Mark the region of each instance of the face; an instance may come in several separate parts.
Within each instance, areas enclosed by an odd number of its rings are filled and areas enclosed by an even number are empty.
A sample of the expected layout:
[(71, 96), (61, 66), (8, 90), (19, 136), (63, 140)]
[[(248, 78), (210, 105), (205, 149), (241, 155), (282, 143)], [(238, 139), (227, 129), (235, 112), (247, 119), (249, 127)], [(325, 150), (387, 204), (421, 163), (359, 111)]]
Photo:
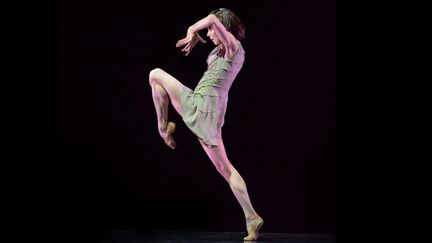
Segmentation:
[(220, 43), (219, 39), (217, 37), (213, 28), (210, 27), (206, 29), (209, 31), (207, 31), (207, 35), (212, 41), (215, 45), (219, 45)]

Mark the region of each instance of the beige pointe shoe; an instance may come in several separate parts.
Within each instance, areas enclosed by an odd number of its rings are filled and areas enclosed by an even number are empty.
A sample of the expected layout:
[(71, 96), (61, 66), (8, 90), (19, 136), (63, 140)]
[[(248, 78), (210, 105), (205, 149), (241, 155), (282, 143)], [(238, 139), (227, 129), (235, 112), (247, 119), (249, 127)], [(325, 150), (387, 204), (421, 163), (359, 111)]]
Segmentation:
[(175, 149), (176, 147), (176, 143), (172, 135), (174, 133), (176, 126), (174, 122), (168, 122), (167, 127), (167, 137), (165, 138), (165, 142), (171, 149)]
[(263, 225), (263, 220), (261, 217), (257, 217), (257, 218), (253, 220), (251, 224), (249, 225), (247, 229), (248, 232), (248, 236), (243, 238), (246, 241), (253, 241), (258, 239), (258, 232), (261, 228)]

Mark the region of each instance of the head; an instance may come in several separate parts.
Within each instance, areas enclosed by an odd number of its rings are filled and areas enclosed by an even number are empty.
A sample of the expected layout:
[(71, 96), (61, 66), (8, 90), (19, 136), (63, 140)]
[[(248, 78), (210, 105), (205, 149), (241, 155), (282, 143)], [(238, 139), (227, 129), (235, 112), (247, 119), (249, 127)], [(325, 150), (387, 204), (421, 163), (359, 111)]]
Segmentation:
[[(235, 13), (228, 9), (224, 8), (219, 8), (213, 11), (209, 14), (214, 14), (224, 26), (236, 39), (241, 40), (245, 38), (245, 32), (244, 27), (238, 16)], [(219, 40), (214, 36), (214, 31), (211, 27), (208, 30), (207, 36), (209, 36), (213, 41), (216, 45), (220, 44)]]

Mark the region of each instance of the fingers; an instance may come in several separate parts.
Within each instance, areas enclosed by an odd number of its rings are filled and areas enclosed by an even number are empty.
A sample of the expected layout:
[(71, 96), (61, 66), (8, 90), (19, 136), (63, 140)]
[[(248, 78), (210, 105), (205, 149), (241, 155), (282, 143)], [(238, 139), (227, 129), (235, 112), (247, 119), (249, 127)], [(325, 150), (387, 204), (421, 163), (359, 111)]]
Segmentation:
[(202, 43), (206, 43), (206, 41), (202, 39), (198, 34), (198, 38), (188, 38), (188, 37), (178, 40), (176, 44), (176, 47), (183, 47), (182, 52), (186, 52), (185, 55), (186, 56), (188, 56), (190, 53), (192, 49), (196, 44), (199, 40)]
[(182, 51), (183, 52), (189, 49), (189, 45), (185, 45), (187, 46), (183, 48)]
[(176, 47), (179, 47), (184, 46), (184, 48), (180, 51), (185, 52), (185, 56), (188, 56), (191, 52), (193, 48), (196, 44), (197, 43), (193, 41), (189, 41), (184, 43), (179, 41), (176, 45)]
[(187, 44), (183, 38), (182, 40), (180, 40), (176, 43), (176, 47), (180, 47), (186, 45)]
[(186, 42), (186, 46), (181, 50), (184, 51), (189, 48), (190, 48), (191, 44), (189, 41), (187, 44)]
[(181, 39), (177, 42), (176, 47), (180, 47), (185, 45), (190, 42), (188, 39), (189, 38), (184, 38), (182, 39)]
[(182, 49), (182, 52), (186, 52), (185, 56), (188, 56), (190, 53), (193, 47), (193, 45), (192, 45), (189, 43), (188, 43), (185, 48)]
[(186, 54), (185, 52), (185, 56), (188, 56), (191, 52), (193, 47), (189, 47), (186, 51), (185, 49)]

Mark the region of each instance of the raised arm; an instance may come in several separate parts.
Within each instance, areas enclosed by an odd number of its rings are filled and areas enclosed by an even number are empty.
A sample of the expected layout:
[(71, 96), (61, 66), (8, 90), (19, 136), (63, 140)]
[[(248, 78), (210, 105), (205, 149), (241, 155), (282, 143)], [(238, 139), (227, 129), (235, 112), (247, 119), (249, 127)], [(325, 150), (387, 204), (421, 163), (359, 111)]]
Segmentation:
[(217, 37), (225, 47), (225, 48), (230, 50), (231, 53), (233, 53), (237, 50), (238, 46), (236, 39), (224, 26), (215, 15), (211, 14), (206, 17), (200, 20), (188, 28), (186, 37), (182, 39), (177, 42), (176, 46), (179, 47), (186, 45), (182, 51), (186, 52), (186, 57), (198, 41), (205, 43), (205, 41), (199, 36), (197, 32), (203, 29), (208, 28), (213, 28)]
[(197, 22), (187, 30), (195, 33), (202, 29), (207, 28), (213, 28), (217, 37), (226, 48), (229, 49), (234, 52), (237, 50), (238, 46), (236, 39), (225, 27), (215, 15), (211, 14)]

